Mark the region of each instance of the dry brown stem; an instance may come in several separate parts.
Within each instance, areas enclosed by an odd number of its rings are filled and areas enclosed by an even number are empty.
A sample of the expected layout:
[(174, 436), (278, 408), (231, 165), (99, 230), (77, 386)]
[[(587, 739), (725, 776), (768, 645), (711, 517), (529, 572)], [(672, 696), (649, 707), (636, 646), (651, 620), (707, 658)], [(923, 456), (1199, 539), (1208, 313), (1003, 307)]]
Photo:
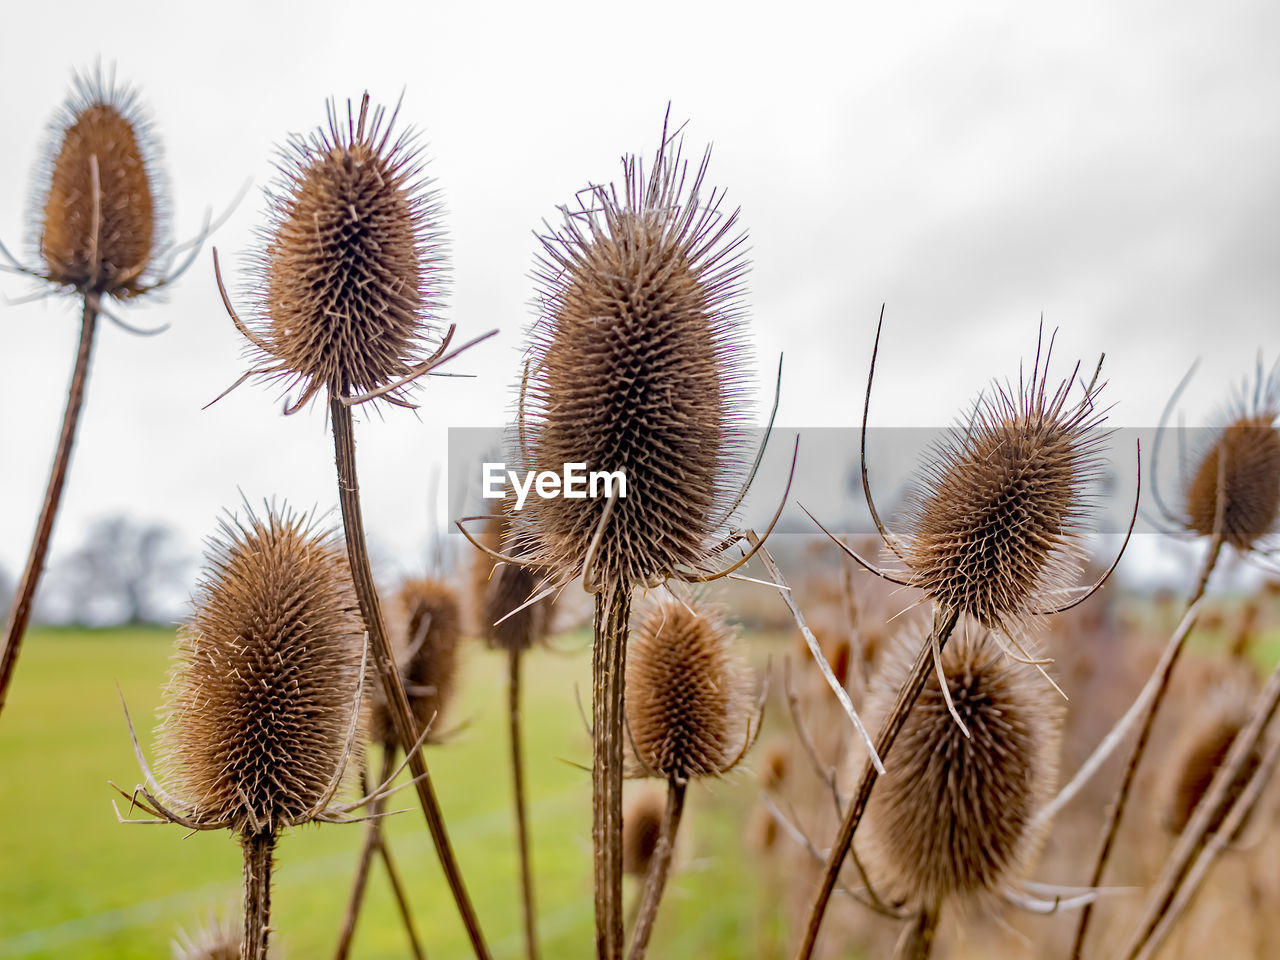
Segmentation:
[(625, 665), (630, 603), (629, 590), (621, 585), (601, 590), (596, 596), (593, 653), (593, 764), (592, 768), (595, 919), (597, 956), (603, 960), (623, 960), (622, 885), (622, 805)]
[(656, 916), (669, 874), (674, 850), (674, 844), (683, 811), (687, 784), (671, 779), (668, 783), (668, 793), (656, 847), (647, 872), (642, 898), (633, 930), (628, 960), (641, 960), (645, 957)]

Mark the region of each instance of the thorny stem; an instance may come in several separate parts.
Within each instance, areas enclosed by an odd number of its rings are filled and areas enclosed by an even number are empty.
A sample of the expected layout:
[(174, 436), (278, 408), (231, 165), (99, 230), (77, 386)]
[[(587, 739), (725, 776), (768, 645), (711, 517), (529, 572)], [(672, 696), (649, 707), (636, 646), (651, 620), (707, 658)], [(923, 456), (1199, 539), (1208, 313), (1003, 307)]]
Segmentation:
[(522, 648), (517, 644), (511, 644), (508, 649), (508, 703), (510, 744), (520, 873), (526, 954), (529, 960), (537, 960), (536, 916), (529, 844), (521, 737), (520, 689)]
[(668, 794), (656, 847), (647, 873), (641, 902), (633, 930), (628, 960), (644, 960), (659, 906), (669, 874), (674, 850), (674, 844), (683, 811), (687, 784), (671, 779), (668, 784)]
[(622, 902), (622, 799), (624, 676), (630, 602), (629, 588), (622, 584), (607, 585), (596, 595), (592, 665), (593, 669), (593, 822), (592, 826), (596, 940), (596, 949), (598, 960), (622, 960), (623, 942)]
[(384, 690), (397, 737), (407, 754), (418, 797), (444, 873), (477, 959), (487, 960), (490, 956), (449, 840), (443, 816), (421, 749), (415, 749), (418, 736), (405, 689), (388, 640), (366, 546), (359, 496), (352, 415), (337, 392), (330, 391), (330, 408), (334, 437), (339, 496), (347, 548), (355, 589), (369, 638), (374, 661)]
[[(824, 915), (844, 862), (878, 776), (869, 757), (864, 766), (856, 793), (842, 822), (836, 839), (830, 850), (819, 889), (810, 908), (803, 940), (796, 954), (796, 960), (808, 960), (812, 957)], [(886, 757), (933, 669), (931, 636), (924, 641), (913, 667), (876, 739), (875, 750), (882, 757)], [(935, 608), (933, 633), (939, 650), (944, 648), (958, 620), (958, 610)]]
[(895, 947), (893, 960), (928, 960), (932, 952), (941, 908), (936, 904), (930, 907), (925, 907), (913, 915), (910, 921), (904, 928)]
[(1138, 957), (1177, 897), (1194, 859), (1212, 838), (1213, 833), (1221, 831), (1231, 807), (1233, 789), (1280, 704), (1280, 663), (1269, 677), (1258, 699), (1250, 720), (1233, 741), (1225, 759), (1214, 775), (1209, 790), (1200, 802), (1167, 861), (1148, 899), (1141, 921), (1120, 956), (1132, 960)]
[(98, 314), (98, 294), (84, 294), (81, 334), (76, 361), (70, 384), (60, 435), (42, 507), (22, 580), (14, 596), (5, 629), (3, 649), (0, 653), (0, 713), (2, 713), (30, 615), (34, 597), (41, 575), (69, 464), (84, 396)]
[(275, 835), (272, 830), (260, 833), (243, 835), (241, 839), (243, 853), (244, 925), (240, 950), (241, 960), (266, 960), (270, 927), (270, 895), (271, 873)]
[[(1102, 839), (1088, 888), (1095, 889), (1100, 886), (1136, 774), (1150, 737), (1158, 711), (1169, 687), (1173, 670), (1185, 645), (1185, 633), (1182, 641), (1175, 645), (1162, 660), (1157, 687), (1143, 718), (1139, 734), (1130, 751), (1126, 764), (1125, 771), (1114, 802), (1109, 808)], [(1195, 585), (1186, 606), (1189, 610), (1204, 594), (1210, 577), (1221, 554), (1224, 539), (1216, 534), (1211, 541)], [(1071, 955), (1072, 960), (1080, 960), (1093, 911), (1094, 902), (1084, 905), (1077, 927)]]

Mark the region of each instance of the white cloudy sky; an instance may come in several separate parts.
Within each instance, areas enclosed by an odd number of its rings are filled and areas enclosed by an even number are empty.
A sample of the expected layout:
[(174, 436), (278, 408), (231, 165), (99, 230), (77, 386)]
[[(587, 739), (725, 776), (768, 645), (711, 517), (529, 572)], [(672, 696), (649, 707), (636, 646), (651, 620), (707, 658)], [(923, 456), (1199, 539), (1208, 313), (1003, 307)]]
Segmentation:
[[(423, 131), (446, 203), (453, 287), (446, 315), (466, 337), (495, 326), (502, 332), (460, 363), (476, 380), (433, 380), (421, 395), (421, 418), (394, 409), (358, 429), (369, 532), (408, 568), (417, 563), (428, 527), (427, 478), (443, 455), (446, 426), (499, 424), (507, 414), (531, 292), (532, 230), (587, 181), (613, 178), (621, 152), (652, 150), (669, 99), (693, 149), (714, 142), (711, 181), (727, 187), (752, 235), (751, 334), (762, 373), (788, 353), (780, 425), (855, 425), (877, 311), (887, 301), (888, 326), (876, 407), (879, 424), (944, 424), (990, 377), (1006, 375), (1032, 350), (1039, 315), (1058, 328), (1063, 358), (1107, 353), (1115, 423), (1149, 426), (1192, 358), (1203, 362), (1185, 403), (1192, 422), (1204, 416), (1262, 351), (1280, 355), (1280, 123), (1280, 6), (1255, 2), (1074, 3), (1039, 11), (1024, 2), (985, 3), (705, 5), (310, 3), (304, 6), (225, 0), (215, 5), (114, 2), (10, 5), (0, 37), (0, 94), (7, 133), (0, 159), (0, 238), (25, 250), (31, 167), (72, 72), (101, 58), (142, 91), (162, 140), (178, 235), (195, 232), (205, 206), (224, 206), (247, 177), (256, 185), (215, 240), (232, 264), (249, 248), (275, 143), (322, 122), (327, 96), (405, 97), (402, 116)], [(54, 551), (72, 547), (91, 517), (120, 510), (175, 524), (195, 542), (223, 506), (274, 494), (324, 509), (335, 502), (331, 447), (319, 408), (286, 420), (274, 391), (249, 384), (206, 412), (199, 409), (243, 371), (239, 340), (220, 305), (207, 253), (162, 303), (127, 310), (131, 322), (173, 326), (150, 340), (104, 325)], [(73, 303), (0, 306), (1, 564), (15, 573), (24, 555), (45, 480), (78, 334)], [(19, 278), (0, 276), (0, 292), (15, 299), (32, 289)]]

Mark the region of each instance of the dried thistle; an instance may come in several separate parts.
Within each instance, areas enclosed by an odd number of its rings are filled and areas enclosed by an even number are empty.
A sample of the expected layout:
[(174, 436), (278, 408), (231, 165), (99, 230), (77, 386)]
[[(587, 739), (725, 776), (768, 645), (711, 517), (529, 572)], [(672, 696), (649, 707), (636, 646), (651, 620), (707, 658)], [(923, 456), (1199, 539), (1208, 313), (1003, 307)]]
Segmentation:
[(624, 812), (622, 842), (623, 872), (629, 875), (643, 878), (648, 872), (658, 845), (664, 808), (664, 799), (661, 791), (645, 788), (636, 794)]
[(668, 598), (652, 605), (633, 633), (627, 667), (625, 711), (639, 773), (682, 783), (694, 778), (724, 775), (739, 762), (757, 731), (750, 673), (733, 648), (733, 633), (715, 611)]
[(179, 930), (177, 937), (171, 944), (173, 960), (241, 960), (241, 931), (237, 925), (212, 915), (191, 935), (185, 930)]
[(300, 410), (324, 387), (333, 397), (387, 390), (386, 400), (404, 405), (404, 383), (423, 362), (429, 343), (438, 336), (434, 318), (445, 286), (439, 197), (422, 173), (423, 163), (415, 134), (406, 132), (391, 140), (396, 118), (377, 107), (370, 118), (367, 95), (354, 118), (349, 107), (345, 123), (330, 103), (328, 125), (305, 138), (295, 135), (278, 155), (279, 178), (269, 193), (268, 222), (251, 287), (254, 318), (240, 328), (253, 345), (258, 367), (251, 372), (299, 391), (287, 412)]
[[(1056, 780), (1062, 716), (1054, 697), (1031, 666), (1006, 656), (989, 631), (975, 626), (971, 631), (963, 627), (941, 656), (952, 700), (970, 734), (968, 738), (951, 718), (936, 675), (930, 676), (886, 759), (887, 771), (869, 802), (862, 855), (881, 895), (930, 911), (950, 900), (998, 896), (1024, 876), (1042, 841), (1042, 831), (1033, 825), (1038, 808), (1050, 798)], [(889, 715), (923, 639), (918, 632), (893, 644), (869, 693), (868, 714), (882, 718)]]
[[(430, 727), (438, 737), (442, 719), (455, 693), (458, 668), (457, 655), (461, 632), (461, 610), (455, 589), (445, 581), (425, 578), (405, 580), (392, 601), (393, 614), (388, 619), (399, 627), (394, 633), (398, 664), (419, 733)], [(385, 696), (375, 696), (370, 727), (370, 741), (394, 745), (396, 741), (394, 726), (389, 715)]]
[(1259, 540), (1274, 532), (1280, 512), (1280, 432), (1275, 425), (1280, 412), (1280, 381), (1274, 372), (1265, 380), (1261, 377), (1251, 396), (1243, 390), (1231, 406), (1227, 425), (1218, 430), (1200, 458), (1185, 493), (1186, 515), (1183, 522), (1187, 530), (1202, 536), (1212, 536), (1219, 531), (1224, 541), (1243, 553), (1253, 549)]

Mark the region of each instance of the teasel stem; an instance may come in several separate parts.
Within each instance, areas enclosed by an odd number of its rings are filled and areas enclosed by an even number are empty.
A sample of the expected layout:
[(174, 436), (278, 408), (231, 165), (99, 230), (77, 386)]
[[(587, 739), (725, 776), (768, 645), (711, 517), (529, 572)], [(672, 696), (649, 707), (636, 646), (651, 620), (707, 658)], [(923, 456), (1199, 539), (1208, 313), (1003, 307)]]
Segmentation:
[(940, 913), (940, 904), (935, 904), (923, 908), (913, 916), (910, 923), (905, 926), (895, 947), (893, 960), (928, 960), (932, 952)]
[[(812, 957), (826, 909), (839, 877), (840, 870), (852, 844), (854, 834), (862, 818), (878, 775), (869, 757), (864, 765), (857, 789), (828, 856), (820, 886), (808, 914), (804, 936), (796, 955), (796, 960), (808, 960)], [(876, 738), (875, 751), (881, 758), (886, 758), (934, 667), (933, 652), (944, 648), (958, 620), (959, 610), (935, 607), (932, 636), (923, 643), (909, 676)]]
[(99, 295), (87, 292), (84, 296), (81, 333), (76, 361), (70, 384), (59, 440), (35, 533), (20, 585), (14, 596), (5, 629), (3, 650), (0, 654), (0, 713), (2, 713), (31, 612), (35, 593), (43, 570), (46, 555), (60, 501), (74, 443), (90, 364), (99, 308)]
[(522, 647), (512, 643), (508, 648), (508, 695), (510, 744), (519, 860), (520, 866), (522, 903), (527, 960), (537, 960), (536, 916), (528, 831), (521, 736), (521, 717), (520, 704)]
[[(1154, 722), (1170, 683), (1173, 670), (1185, 645), (1185, 632), (1182, 641), (1169, 649), (1156, 669), (1160, 671), (1155, 693), (1143, 716), (1139, 734), (1130, 751), (1123, 776), (1114, 801), (1109, 807), (1100, 847), (1088, 885), (1091, 889), (1099, 887), (1107, 865), (1134, 780), (1154, 726)], [(1225, 541), (1220, 534), (1212, 537), (1195, 585), (1185, 607), (1189, 611), (1204, 595), (1210, 577), (1219, 559)], [(1094, 902), (1084, 905), (1077, 927), (1071, 955), (1072, 960), (1080, 960), (1093, 912)]]
[(622, 884), (622, 809), (624, 694), (626, 645), (630, 607), (630, 590), (622, 584), (607, 585), (596, 595), (592, 665), (593, 669), (593, 811), (594, 889), (597, 957), (601, 960), (623, 960)]
[(1198, 805), (1165, 864), (1147, 901), (1140, 923), (1118, 956), (1130, 960), (1149, 955), (1149, 943), (1177, 898), (1189, 873), (1193, 872), (1193, 862), (1213, 837), (1227, 829), (1234, 831), (1235, 825), (1226, 821), (1235, 819), (1227, 816), (1232, 806), (1235, 785), (1280, 705), (1280, 663), (1272, 671), (1258, 699), (1249, 721), (1237, 736), (1212, 781), (1210, 788)]
[(345, 537), (354, 585), (369, 638), (373, 659), (387, 699), (388, 710), (401, 745), (408, 755), (411, 774), (443, 871), (476, 956), (482, 960), (488, 960), (490, 955), (453, 852), (443, 817), (422, 751), (415, 748), (418, 736), (406, 692), (389, 643), (367, 552), (359, 496), (351, 408), (342, 403), (342, 393), (330, 389), (330, 411), (333, 427), (339, 496)]
[(241, 946), (241, 960), (266, 960), (270, 927), (270, 895), (271, 873), (275, 835), (273, 829), (262, 832), (246, 834), (241, 837), (244, 861), (243, 872), (244, 894), (244, 925)]
[(646, 878), (641, 902), (633, 930), (628, 960), (644, 960), (660, 902), (667, 882), (673, 857), (675, 837), (682, 817), (687, 784), (671, 778), (668, 782), (668, 794), (656, 848)]
[[(349, 955), (359, 915), (362, 908), (369, 874), (374, 854), (380, 854), (387, 870), (416, 960), (424, 960), (424, 955), (417, 938), (408, 904), (400, 885), (398, 876), (382, 833), (382, 816), (383, 798), (377, 798), (370, 806), (370, 814), (339, 939), (334, 956), (335, 960), (345, 960)], [(377, 783), (385, 783), (391, 775), (396, 747), (394, 743), (384, 743), (382, 771)]]

